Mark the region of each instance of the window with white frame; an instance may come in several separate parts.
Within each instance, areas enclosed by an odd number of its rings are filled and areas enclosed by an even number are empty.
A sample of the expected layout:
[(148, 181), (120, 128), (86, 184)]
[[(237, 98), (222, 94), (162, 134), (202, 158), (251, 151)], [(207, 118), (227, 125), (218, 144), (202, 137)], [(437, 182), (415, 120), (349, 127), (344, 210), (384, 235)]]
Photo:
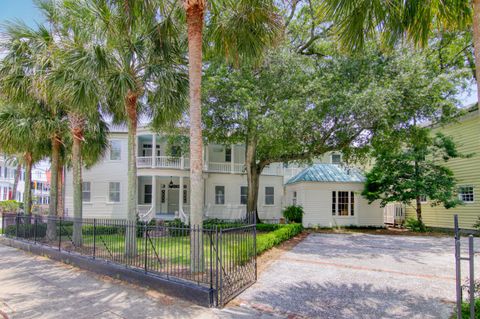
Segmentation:
[(274, 205), (274, 187), (268, 186), (266, 187), (265, 188), (265, 205)]
[(423, 203), (427, 203), (427, 196), (425, 195), (420, 195), (420, 202)]
[(292, 205), (296, 205), (297, 203), (297, 191), (293, 191), (292, 198)]
[(231, 162), (232, 160), (232, 150), (230, 146), (227, 146), (225, 149), (225, 162)]
[(152, 156), (152, 144), (143, 144), (142, 155), (143, 157)]
[(215, 204), (218, 205), (224, 205), (225, 203), (225, 186), (215, 186)]
[(151, 204), (152, 202), (152, 185), (144, 185), (144, 204)]
[(110, 143), (110, 160), (121, 160), (121, 141), (119, 140), (111, 140)]
[(354, 192), (342, 191), (332, 191), (332, 215), (345, 216), (354, 216), (354, 212), (355, 200)]
[(341, 159), (342, 161), (341, 154), (337, 154), (333, 153), (332, 155), (331, 153), (331, 163), (334, 164), (341, 164)]
[(91, 183), (89, 182), (83, 182), (82, 185), (82, 201), (85, 202), (91, 202)]
[(120, 183), (118, 182), (109, 182), (109, 202), (116, 203), (120, 202)]
[(246, 186), (241, 186), (240, 189), (240, 204), (245, 205), (247, 204), (248, 192), (248, 187)]
[(475, 199), (474, 196), (474, 187), (469, 185), (463, 185), (465, 186), (460, 186), (459, 189), (458, 195), (460, 200), (465, 203), (473, 203)]

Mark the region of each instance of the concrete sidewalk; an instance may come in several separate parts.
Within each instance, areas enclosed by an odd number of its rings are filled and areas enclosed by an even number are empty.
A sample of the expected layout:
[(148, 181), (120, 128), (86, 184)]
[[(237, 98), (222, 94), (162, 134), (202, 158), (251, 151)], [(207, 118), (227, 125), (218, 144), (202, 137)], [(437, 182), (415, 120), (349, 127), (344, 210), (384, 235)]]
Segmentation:
[(258, 317), (271, 318), (276, 316), (251, 309), (235, 308), (226, 308), (221, 310), (205, 308), (149, 290), (106, 277), (102, 277), (89, 272), (5, 246), (0, 245), (0, 319), (45, 318), (69, 318), (73, 319), (94, 318), (244, 318)]

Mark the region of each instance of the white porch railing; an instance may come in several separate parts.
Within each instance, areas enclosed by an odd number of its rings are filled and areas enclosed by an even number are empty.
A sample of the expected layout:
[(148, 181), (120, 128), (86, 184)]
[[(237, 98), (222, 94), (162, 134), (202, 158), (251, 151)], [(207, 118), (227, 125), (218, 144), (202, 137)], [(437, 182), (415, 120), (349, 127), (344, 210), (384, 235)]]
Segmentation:
[(155, 213), (153, 210), (153, 206), (150, 206), (150, 209), (145, 212), (138, 211), (138, 218), (143, 222), (148, 223), (155, 217)]
[(391, 204), (387, 204), (384, 208), (384, 223), (386, 224), (397, 225), (401, 225), (405, 219), (405, 207), (403, 204), (397, 203), (389, 203)]
[(262, 172), (263, 175), (278, 175), (282, 176), (283, 174), (283, 166), (276, 164), (273, 164), (265, 166)]
[(137, 157), (137, 167), (139, 168), (152, 167), (152, 157)]
[[(153, 157), (149, 156), (150, 157), (137, 157), (137, 168), (157, 168), (180, 169), (190, 169), (190, 159), (186, 157), (159, 156), (155, 157), (155, 164), (153, 167), (152, 162)], [(206, 172), (229, 173), (241, 174), (246, 173), (245, 165), (241, 163), (219, 162), (206, 162), (204, 168)], [(263, 175), (270, 175), (281, 176), (285, 173), (282, 164), (272, 164), (264, 168), (262, 172)]]
[(182, 167), (182, 160), (180, 157), (162, 156), (158, 156), (160, 157), (156, 157), (156, 167), (161, 168), (170, 168), (181, 169)]

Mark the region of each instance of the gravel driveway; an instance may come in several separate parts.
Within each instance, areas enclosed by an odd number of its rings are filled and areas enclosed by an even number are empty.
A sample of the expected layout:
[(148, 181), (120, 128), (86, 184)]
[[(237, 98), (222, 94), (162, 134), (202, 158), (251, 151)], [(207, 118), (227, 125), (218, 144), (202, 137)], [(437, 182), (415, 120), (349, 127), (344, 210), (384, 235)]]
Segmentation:
[[(257, 283), (238, 297), (236, 301), (243, 307), (267, 311), (280, 317), (355, 318), (447, 318), (451, 316), (455, 298), (454, 255), (453, 238), (390, 236), (359, 234), (311, 234), (291, 251), (285, 253), (266, 270), (261, 274)], [(475, 244), (478, 250), (480, 243), (476, 238)], [(476, 267), (476, 274), (479, 274), (480, 267)], [(464, 274), (468, 273), (465, 263)], [(465, 239), (463, 247), (468, 247)]]

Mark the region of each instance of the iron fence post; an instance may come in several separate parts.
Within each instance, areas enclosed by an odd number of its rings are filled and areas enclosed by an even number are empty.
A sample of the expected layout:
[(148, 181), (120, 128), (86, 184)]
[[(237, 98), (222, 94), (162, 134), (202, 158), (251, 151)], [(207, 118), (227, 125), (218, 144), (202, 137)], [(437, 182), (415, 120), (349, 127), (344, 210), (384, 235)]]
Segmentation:
[(458, 222), (458, 215), (455, 214), (454, 217), (455, 242), (455, 259), (456, 281), (456, 297), (457, 319), (461, 319), (462, 315), (462, 294), (461, 279), (461, 275), (460, 244), (460, 234)]
[(473, 235), (469, 235), (469, 258), (470, 282), (470, 293), (469, 297), (470, 301), (470, 319), (474, 319), (475, 315), (475, 297), (474, 276), (474, 240)]
[(6, 235), (5, 228), (5, 213), (2, 212), (2, 234), (5, 235)]
[(255, 277), (255, 282), (257, 279), (257, 255), (256, 238), (256, 222), (253, 227), (253, 241), (254, 259)]
[(95, 259), (96, 255), (96, 219), (94, 219), (93, 222), (93, 259)]
[(15, 238), (18, 238), (19, 224), (19, 222), (20, 218), (18, 214), (17, 214), (15, 218), (15, 223), (16, 229)]
[(147, 272), (147, 239), (148, 241), (147, 235), (148, 237), (147, 230), (147, 224), (145, 221), (144, 226), (144, 238), (145, 236), (144, 243), (144, 268), (146, 274)]
[(37, 228), (38, 220), (37, 222), (37, 217), (35, 214), (34, 219), (34, 244), (36, 244), (37, 240)]
[(62, 219), (60, 216), (59, 221), (59, 234), (58, 249), (59, 251), (61, 250), (61, 246), (62, 230)]
[(219, 248), (219, 242), (218, 227), (216, 224), (215, 228), (216, 246), (215, 253), (216, 259), (215, 276), (216, 284), (215, 282), (216, 288), (216, 306), (220, 305), (219, 304), (219, 282), (218, 278), (219, 274), (219, 256), (218, 252)]

